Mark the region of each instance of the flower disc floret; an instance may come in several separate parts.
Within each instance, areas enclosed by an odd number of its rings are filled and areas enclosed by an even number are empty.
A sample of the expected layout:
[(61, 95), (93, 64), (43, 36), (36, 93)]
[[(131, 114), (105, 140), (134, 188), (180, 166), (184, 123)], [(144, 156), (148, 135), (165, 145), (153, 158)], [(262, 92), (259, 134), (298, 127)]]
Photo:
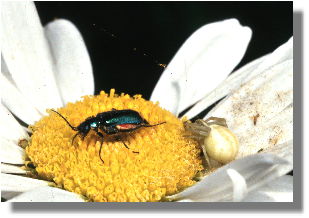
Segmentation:
[[(33, 134), (29, 145), (26, 150), (29, 157), (36, 167), (39, 177), (54, 181), (58, 187), (86, 196), (90, 201), (113, 202), (160, 201), (164, 196), (174, 194), (196, 183), (193, 179), (197, 172), (202, 170), (201, 152), (197, 142), (187, 137), (182, 121), (169, 112), (159, 107), (158, 105), (144, 99), (139, 94), (132, 97), (126, 94), (116, 95), (112, 89), (109, 95), (102, 91), (98, 96), (85, 96), (82, 101), (67, 104), (67, 106), (58, 110), (73, 126), (77, 126), (87, 118), (102, 112), (110, 111), (114, 108), (118, 110), (129, 109), (136, 111), (151, 124), (166, 122), (165, 124), (152, 127), (143, 127), (132, 132), (120, 134), (121, 141), (112, 135), (108, 135), (103, 132), (104, 138), (101, 154), (104, 163), (100, 160), (99, 151), (102, 141), (93, 130), (84, 139), (77, 137), (72, 146), (72, 138), (77, 132), (72, 130), (64, 120), (55, 113), (49, 111), (49, 115), (43, 118), (31, 127)], [(121, 140), (125, 142), (131, 149), (126, 148)]]

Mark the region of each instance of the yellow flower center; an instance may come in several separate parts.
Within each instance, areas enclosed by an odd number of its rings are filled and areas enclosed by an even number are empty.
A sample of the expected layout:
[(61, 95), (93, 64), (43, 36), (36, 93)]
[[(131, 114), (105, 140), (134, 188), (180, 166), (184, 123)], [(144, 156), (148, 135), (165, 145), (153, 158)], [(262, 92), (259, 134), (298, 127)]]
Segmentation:
[[(77, 135), (72, 146), (72, 138), (78, 132), (71, 129), (69, 125), (57, 114), (50, 111), (48, 116), (44, 117), (31, 127), (33, 133), (29, 145), (26, 149), (27, 154), (36, 167), (39, 177), (54, 181), (58, 187), (86, 196), (91, 201), (111, 202), (160, 201), (164, 196), (174, 194), (195, 183), (193, 179), (202, 168), (201, 152), (196, 141), (186, 136), (188, 133), (184, 130), (183, 122), (168, 111), (162, 109), (158, 105), (144, 99), (139, 94), (132, 97), (126, 94), (116, 95), (112, 89), (109, 95), (103, 91), (97, 96), (85, 96), (82, 101), (67, 104), (67, 106), (58, 110), (68, 121), (73, 126), (77, 126), (91, 116), (95, 116), (99, 113), (110, 111), (114, 108), (118, 110), (130, 109), (136, 111), (151, 124), (165, 123), (161, 125), (150, 127), (142, 127), (133, 131), (114, 135), (109, 135), (101, 131), (104, 137), (104, 141), (91, 129), (84, 139)], [(101, 143), (103, 147), (99, 155)], [(124, 142), (129, 148), (125, 147)]]

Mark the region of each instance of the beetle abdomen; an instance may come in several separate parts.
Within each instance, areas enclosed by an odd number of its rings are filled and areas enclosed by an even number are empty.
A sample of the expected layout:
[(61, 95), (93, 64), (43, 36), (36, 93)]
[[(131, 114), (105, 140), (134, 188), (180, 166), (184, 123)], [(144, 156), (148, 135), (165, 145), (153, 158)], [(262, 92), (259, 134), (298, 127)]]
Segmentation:
[(141, 117), (126, 115), (125, 116), (121, 116), (112, 118), (106, 121), (107, 124), (115, 125), (130, 124), (139, 124), (143, 123), (143, 119)]

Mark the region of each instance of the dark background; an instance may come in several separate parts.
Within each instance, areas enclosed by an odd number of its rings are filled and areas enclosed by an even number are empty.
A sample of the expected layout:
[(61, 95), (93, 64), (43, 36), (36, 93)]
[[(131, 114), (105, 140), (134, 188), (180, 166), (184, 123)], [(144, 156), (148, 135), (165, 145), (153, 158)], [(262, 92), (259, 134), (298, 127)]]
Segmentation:
[(287, 41), (293, 35), (293, 7), (292, 2), (35, 2), (43, 25), (56, 18), (64, 18), (73, 22), (78, 28), (83, 36), (90, 55), (94, 71), (96, 94), (101, 90), (108, 91), (115, 87), (117, 92), (123, 92), (131, 94), (142, 94), (145, 98), (149, 98), (156, 83), (164, 69), (157, 64), (168, 64), (183, 42), (196, 30), (204, 24), (229, 18), (237, 18), (242, 25), (249, 26), (253, 32), (252, 38), (245, 56), (237, 68), (267, 53), (271, 52), (280, 45)]

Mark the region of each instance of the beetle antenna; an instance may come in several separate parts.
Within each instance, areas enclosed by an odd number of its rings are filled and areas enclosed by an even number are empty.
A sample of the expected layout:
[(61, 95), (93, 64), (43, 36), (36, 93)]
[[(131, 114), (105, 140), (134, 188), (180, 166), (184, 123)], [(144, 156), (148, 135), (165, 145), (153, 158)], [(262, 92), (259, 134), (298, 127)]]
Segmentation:
[(162, 122), (160, 123), (151, 125), (149, 124), (145, 124), (141, 126), (145, 127), (151, 127), (160, 125), (165, 123), (167, 122)]
[(71, 127), (72, 130), (78, 131), (77, 127), (72, 126), (64, 116), (63, 116), (58, 112), (52, 109), (50, 110), (56, 113), (65, 120), (67, 124)]

